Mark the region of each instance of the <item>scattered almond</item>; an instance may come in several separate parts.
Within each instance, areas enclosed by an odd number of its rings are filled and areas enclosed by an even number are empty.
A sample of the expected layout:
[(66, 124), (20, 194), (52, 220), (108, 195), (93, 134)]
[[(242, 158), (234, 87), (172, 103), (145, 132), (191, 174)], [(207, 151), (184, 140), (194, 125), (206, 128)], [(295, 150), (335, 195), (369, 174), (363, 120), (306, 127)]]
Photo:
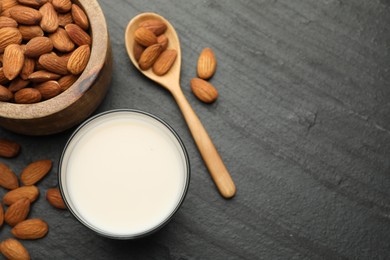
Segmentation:
[(14, 226), (19, 223), (25, 220), (27, 217), (30, 211), (30, 203), (29, 199), (25, 198), (22, 198), (17, 201), (9, 206), (6, 211), (4, 217), (5, 222), (10, 226)]
[(10, 205), (14, 203), (22, 198), (28, 198), (31, 203), (35, 201), (38, 197), (39, 195), (39, 191), (37, 187), (33, 185), (29, 186), (23, 186), (10, 191), (5, 194), (3, 198), (3, 203), (6, 205)]
[(68, 61), (67, 67), (68, 71), (72, 73), (74, 75), (78, 75), (84, 70), (88, 63), (90, 55), (90, 49), (89, 45), (82, 45), (75, 50), (70, 57)]
[(5, 164), (0, 162), (0, 186), (5, 188), (7, 189), (14, 190), (18, 188), (19, 186), (18, 179), (14, 172)]
[(67, 208), (62, 198), (59, 188), (51, 188), (47, 190), (46, 197), (47, 201), (54, 207), (60, 209), (65, 209)]
[(173, 49), (169, 49), (164, 51), (163, 51), (159, 57), (157, 59), (153, 65), (153, 71), (156, 75), (161, 76), (166, 74), (170, 69), (173, 65), (176, 59), (177, 55), (177, 51)]
[(33, 88), (23, 88), (15, 93), (14, 96), (15, 103), (22, 104), (29, 104), (36, 103), (42, 100), (42, 98), (41, 93), (37, 90)]
[(47, 234), (48, 230), (48, 226), (46, 222), (40, 219), (27, 219), (17, 224), (11, 231), (12, 234), (16, 237), (20, 239), (38, 239), (43, 237)]
[(207, 79), (211, 78), (214, 74), (216, 70), (217, 63), (214, 52), (213, 52), (211, 48), (206, 48), (204, 49), (203, 49), (198, 59), (197, 66), (197, 73), (199, 78), (203, 79)]
[(0, 250), (3, 255), (8, 259), (15, 260), (30, 260), (30, 256), (27, 250), (18, 240), (11, 238), (9, 238), (0, 243)]
[(200, 100), (205, 103), (211, 103), (215, 101), (218, 97), (218, 92), (214, 87), (213, 85), (206, 81), (202, 79), (197, 78), (193, 78), (190, 83), (191, 83), (191, 89), (195, 96)]
[(0, 157), (8, 158), (12, 158), (17, 156), (19, 153), (21, 148), (20, 144), (16, 143), (16, 142), (5, 139), (0, 139)]
[(23, 184), (28, 186), (29, 185), (33, 185), (39, 181), (45, 176), (48, 174), (51, 169), (52, 165), (52, 161), (50, 160), (40, 160), (33, 162), (28, 165), (23, 169), (20, 177)]

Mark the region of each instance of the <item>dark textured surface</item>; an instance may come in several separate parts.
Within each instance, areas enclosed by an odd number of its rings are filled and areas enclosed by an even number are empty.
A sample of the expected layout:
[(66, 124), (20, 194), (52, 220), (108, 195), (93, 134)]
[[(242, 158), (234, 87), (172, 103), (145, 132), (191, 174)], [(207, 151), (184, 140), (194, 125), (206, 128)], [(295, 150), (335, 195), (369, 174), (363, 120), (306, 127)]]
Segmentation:
[[(99, 237), (82, 226), (67, 212), (51, 209), (43, 198), (47, 188), (57, 185), (56, 168), (40, 183), (41, 197), (33, 206), (30, 217), (43, 217), (50, 224), (50, 232), (43, 240), (23, 242), (34, 259), (342, 259), (388, 259), (390, 252), (390, 103), (389, 72), (390, 14), (390, 0), (296, 0), (179, 1), (99, 0), (109, 27), (114, 57), (113, 81), (107, 97), (97, 112), (120, 108), (136, 108), (156, 114), (174, 127), (182, 138), (190, 155), (192, 175), (189, 193), (181, 209), (169, 225), (155, 235), (136, 241), (117, 241)], [(125, 51), (123, 34), (128, 20), (144, 10), (156, 12), (170, 20), (177, 29), (182, 45), (183, 62), (181, 83), (185, 94), (201, 119), (220, 152), (238, 187), (237, 197), (230, 201), (223, 200), (215, 189), (178, 108), (169, 93), (141, 76), (130, 63)], [(71, 131), (48, 137), (25, 137), (2, 130), (0, 135), (20, 142), (24, 149), (16, 159), (4, 160), (18, 173), (28, 162), (47, 157), (57, 165), (63, 147)], [(219, 91), (220, 97), (214, 105), (204, 105), (194, 98), (189, 87), (189, 80), (195, 76), (195, 66), (198, 55), (204, 47), (213, 47), (219, 62), (217, 73), (211, 81)], [(9, 227), (2, 227), (0, 238), (9, 237)]]

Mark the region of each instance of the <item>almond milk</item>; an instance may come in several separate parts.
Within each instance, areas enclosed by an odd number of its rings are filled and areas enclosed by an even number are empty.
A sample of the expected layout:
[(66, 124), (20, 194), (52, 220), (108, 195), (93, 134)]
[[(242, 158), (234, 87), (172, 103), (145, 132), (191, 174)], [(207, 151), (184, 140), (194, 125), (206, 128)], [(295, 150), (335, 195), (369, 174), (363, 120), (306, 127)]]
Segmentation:
[(72, 212), (82, 223), (101, 234), (119, 238), (130, 238), (144, 235), (159, 227), (170, 219), (184, 198), (189, 183), (189, 170), (188, 159), (184, 147), (172, 131), (159, 121), (149, 115), (136, 111), (121, 110), (101, 115), (90, 121), (78, 130), (69, 141), (62, 158), (60, 168), (60, 177), (61, 187), (66, 201)]

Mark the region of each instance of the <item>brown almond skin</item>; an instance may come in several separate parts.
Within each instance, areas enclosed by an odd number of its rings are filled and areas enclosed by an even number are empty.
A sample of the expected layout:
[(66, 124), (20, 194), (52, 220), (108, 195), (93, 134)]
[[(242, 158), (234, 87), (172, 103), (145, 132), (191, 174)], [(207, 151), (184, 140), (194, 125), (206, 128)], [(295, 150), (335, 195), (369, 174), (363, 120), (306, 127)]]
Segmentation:
[(11, 44), (20, 44), (22, 41), (22, 36), (18, 29), (16, 28), (11, 27), (8, 27), (0, 29), (0, 53), (3, 53), (6, 47)]
[(173, 49), (170, 49), (163, 51), (159, 56), (153, 65), (153, 71), (156, 75), (161, 76), (165, 75), (171, 68), (173, 65), (176, 59), (177, 55), (177, 51)]
[(34, 8), (38, 8), (44, 4), (48, 2), (48, 0), (18, 0), (19, 3), (23, 5), (29, 6)]
[(23, 169), (21, 174), (20, 177), (22, 183), (27, 186), (36, 184), (38, 182), (49, 173), (52, 167), (52, 161), (50, 160), (39, 160), (33, 162), (28, 165)]
[(7, 189), (13, 190), (18, 188), (19, 186), (18, 179), (14, 172), (5, 164), (0, 162), (0, 186)]
[(4, 211), (2, 203), (0, 203), (0, 228), (4, 223)]
[(10, 205), (7, 209), (4, 216), (4, 219), (7, 224), (11, 226), (14, 226), (19, 223), (25, 220), (27, 217), (30, 211), (30, 203), (29, 199), (25, 198), (21, 198), (21, 199)]
[(70, 57), (67, 65), (68, 71), (74, 75), (80, 75), (87, 65), (90, 57), (90, 49), (89, 45), (82, 45), (75, 50)]
[(41, 94), (38, 90), (31, 88), (25, 88), (18, 91), (14, 94), (14, 97), (15, 103), (22, 104), (29, 104), (36, 103), (42, 100), (42, 98)]
[(213, 103), (218, 97), (218, 91), (208, 82), (202, 79), (197, 78), (193, 78), (190, 83), (193, 94), (200, 100), (205, 103)]
[(0, 68), (0, 84), (6, 84), (10, 81), (5, 77), (3, 68), (1, 66)]
[(52, 34), (48, 35), (51, 40), (53, 44), (54, 48), (55, 48), (59, 51), (64, 52), (69, 52), (74, 50), (75, 46), (74, 42), (71, 40), (67, 32), (62, 28), (58, 28), (57, 31)]
[(60, 84), (61, 92), (62, 92), (66, 90), (73, 85), (73, 83), (77, 81), (78, 77), (74, 75), (70, 74), (62, 77), (58, 80), (59, 86)]
[(11, 8), (12, 7), (18, 5), (18, 1), (16, 0), (3, 0), (2, 3), (2, 10), (4, 11)]
[(40, 25), (43, 30), (44, 31), (48, 33), (52, 33), (56, 31), (59, 25), (59, 22), (58, 15), (52, 4), (53, 3), (48, 2), (40, 7), (39, 11), (42, 15), (42, 19), (40, 23)]
[(59, 26), (64, 27), (68, 24), (69, 24), (73, 23), (73, 19), (71, 13), (69, 12), (70, 13), (58, 14), (59, 24)]
[(157, 37), (157, 43), (161, 44), (162, 46), (163, 51), (165, 51), (167, 48), (169, 44), (169, 38), (164, 34), (163, 34)]
[(83, 10), (78, 5), (74, 4), (72, 4), (71, 12), (74, 23), (81, 27), (84, 30), (88, 30), (89, 26), (89, 21), (87, 16)]
[(58, 82), (56, 81), (46, 81), (35, 86), (35, 90), (36, 89), (41, 93), (43, 101), (54, 97), (61, 93), (61, 88)]
[(11, 27), (17, 28), (18, 27), (18, 23), (13, 19), (8, 17), (1, 16), (0, 19), (0, 28)]
[(207, 79), (211, 78), (214, 74), (216, 70), (217, 63), (214, 52), (211, 48), (204, 48), (201, 53), (198, 59), (197, 66), (197, 73), (199, 78), (203, 79)]
[(9, 86), (8, 89), (10, 91), (13, 93), (14, 93), (28, 86), (31, 83), (27, 80), (23, 80), (22, 78), (18, 77), (12, 81)]
[(29, 199), (30, 203), (32, 203), (38, 198), (39, 194), (39, 190), (36, 186), (32, 185), (30, 186), (23, 186), (10, 191), (5, 194), (3, 198), (3, 203), (8, 206), (14, 203), (20, 199), (25, 197)]
[(5, 240), (0, 243), (0, 250), (3, 255), (8, 259), (15, 260), (30, 260), (30, 256), (27, 250), (18, 240), (11, 238)]
[(163, 22), (159, 20), (155, 19), (149, 19), (140, 23), (139, 27), (143, 27), (151, 31), (157, 36), (161, 35), (162, 34), (166, 31), (167, 27), (167, 25)]
[(42, 14), (40, 12), (33, 8), (20, 5), (13, 7), (10, 10), (10, 16), (16, 21), (20, 24), (29, 25), (34, 25), (39, 24), (42, 18)]
[(20, 76), (23, 80), (27, 80), (30, 75), (34, 72), (35, 66), (35, 60), (31, 58), (25, 57), (24, 64), (22, 70), (20, 74)]
[(56, 80), (60, 78), (61, 76), (61, 75), (51, 72), (44, 70), (38, 70), (29, 75), (28, 79), (32, 82), (36, 83), (40, 83), (51, 80)]
[(67, 208), (62, 198), (59, 188), (51, 188), (47, 190), (46, 197), (47, 201), (54, 207), (60, 209), (65, 209)]
[(13, 141), (5, 139), (0, 139), (0, 157), (8, 158), (12, 158), (16, 157), (19, 153), (21, 149), (21, 145)]
[(72, 2), (69, 0), (52, 0), (52, 3), (56, 11), (60, 13), (65, 13), (70, 11), (72, 7)]
[(139, 60), (142, 54), (145, 49), (145, 47), (136, 42), (134, 42), (133, 49), (134, 59), (135, 57), (136, 61), (140, 61)]
[(162, 46), (159, 44), (155, 44), (146, 48), (142, 54), (139, 60), (139, 65), (140, 69), (145, 70), (146, 70), (152, 67), (154, 63), (157, 59), (162, 51)]
[(13, 93), (7, 88), (1, 85), (0, 86), (0, 101), (4, 102), (8, 102), (8, 101), (12, 100), (13, 96)]
[(65, 26), (65, 29), (68, 34), (68, 35), (73, 42), (77, 45), (79, 46), (86, 45), (91, 45), (92, 41), (92, 40), (88, 33), (87, 33), (79, 26), (75, 24), (69, 24)]
[(64, 57), (60, 57), (54, 53), (52, 52), (53, 53), (44, 54), (39, 57), (38, 61), (39, 63), (44, 69), (60, 75), (65, 75), (69, 74), (67, 67), (68, 59)]
[(11, 231), (11, 232), (16, 238), (23, 239), (28, 239), (32, 240), (41, 238), (45, 236), (47, 234), (48, 230), (48, 226), (46, 222), (40, 219), (27, 219), (17, 224)]
[(136, 42), (145, 47), (147, 47), (157, 43), (157, 36), (151, 31), (143, 27), (139, 27), (134, 33), (134, 38)]
[(8, 80), (12, 80), (18, 76), (22, 69), (24, 64), (24, 54), (22, 49), (20, 45), (16, 44), (10, 44), (5, 48), (3, 60), (3, 66), (4, 74)]
[(44, 36), (44, 33), (40, 26), (36, 25), (29, 26), (25, 25), (20, 25), (18, 28), (22, 36), (22, 38), (24, 41), (28, 41), (36, 37), (40, 37)]
[(51, 52), (53, 49), (53, 45), (51, 40), (47, 37), (42, 36), (44, 37), (36, 37), (32, 39), (26, 44), (25, 51), (25, 55), (28, 57), (32, 58), (36, 58), (43, 54)]

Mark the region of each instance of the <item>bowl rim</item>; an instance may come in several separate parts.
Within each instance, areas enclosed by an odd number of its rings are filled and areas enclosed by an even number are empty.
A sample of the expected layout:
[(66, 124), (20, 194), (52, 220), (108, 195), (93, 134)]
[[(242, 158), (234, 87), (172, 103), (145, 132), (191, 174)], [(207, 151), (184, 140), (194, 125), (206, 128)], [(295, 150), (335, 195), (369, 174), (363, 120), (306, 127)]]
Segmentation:
[[(191, 167), (188, 152), (181, 138), (171, 125), (159, 117), (143, 110), (122, 108), (124, 109), (114, 109), (99, 113), (87, 119), (72, 133), (63, 149), (58, 166), (58, 180), (60, 193), (68, 209), (75, 218), (79, 222), (86, 227), (101, 236), (113, 239), (128, 240), (137, 239), (148, 236), (156, 232), (168, 224), (181, 207), (187, 195), (189, 189), (191, 174)], [(186, 167), (185, 172), (185, 181), (182, 193), (181, 192), (180, 198), (171, 213), (162, 221), (154, 227), (148, 230), (134, 234), (124, 235), (118, 235), (110, 234), (90, 224), (81, 217), (79, 215), (72, 207), (67, 198), (64, 188), (65, 184), (62, 175), (62, 170), (65, 154), (68, 147), (79, 131), (91, 122), (100, 117), (115, 113), (123, 113), (123, 112), (139, 114), (149, 117), (163, 125), (172, 134), (179, 144), (184, 157), (184, 163)]]
[(102, 10), (97, 0), (74, 0), (85, 12), (89, 20), (90, 27), (89, 30), (92, 40), (90, 58), (85, 69), (75, 82), (68, 89), (56, 96), (50, 99), (31, 104), (19, 104), (8, 102), (0, 102), (0, 117), (10, 119), (18, 119), (23, 120), (39, 118), (43, 118), (59, 112), (65, 109), (73, 104), (82, 97), (85, 92), (89, 89), (96, 80), (101, 70), (103, 69), (105, 62), (109, 45), (108, 33), (106, 20)]

